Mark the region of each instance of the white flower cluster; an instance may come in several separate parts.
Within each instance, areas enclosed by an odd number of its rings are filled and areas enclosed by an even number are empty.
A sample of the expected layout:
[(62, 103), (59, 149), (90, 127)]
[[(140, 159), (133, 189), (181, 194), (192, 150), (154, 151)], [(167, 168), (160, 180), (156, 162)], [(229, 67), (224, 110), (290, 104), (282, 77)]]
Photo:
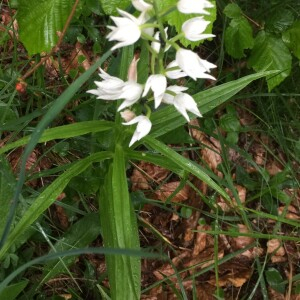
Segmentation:
[[(143, 97), (147, 96), (151, 89), (154, 101), (154, 107), (158, 108), (162, 102), (166, 104), (174, 105), (178, 112), (188, 121), (190, 120), (187, 111), (201, 117), (201, 114), (194, 99), (188, 94), (184, 92), (188, 89), (182, 86), (174, 85), (168, 86), (167, 79), (176, 79), (188, 76), (195, 80), (198, 78), (209, 79), (216, 79), (209, 74), (211, 69), (217, 67), (213, 64), (200, 58), (197, 54), (190, 50), (185, 49), (179, 46), (175, 41), (183, 37), (191, 41), (198, 41), (215, 36), (211, 34), (203, 34), (209, 23), (201, 16), (192, 18), (183, 23), (181, 30), (182, 32), (169, 40), (167, 36), (167, 28), (161, 29), (162, 25), (157, 22), (155, 16), (157, 12), (154, 7), (153, 3), (148, 3), (143, 0), (132, 0), (132, 5), (141, 13), (137, 18), (129, 13), (118, 9), (119, 14), (123, 17), (111, 17), (116, 26), (107, 26), (111, 31), (107, 37), (109, 41), (117, 41), (118, 43), (112, 47), (112, 50), (133, 44), (141, 38), (151, 42), (151, 54), (158, 60), (159, 71), (149, 76), (144, 86), (137, 82), (137, 64), (138, 60), (134, 59), (131, 64), (128, 71), (128, 80), (124, 81), (116, 77), (111, 76), (101, 69), (99, 75), (103, 81), (96, 81), (97, 88), (86, 92), (96, 95), (98, 99), (109, 100), (113, 100), (124, 99), (118, 110), (119, 111), (131, 106), (137, 102)], [(135, 114), (127, 109), (120, 114), (127, 121), (124, 125), (138, 124), (129, 145), (130, 146), (148, 134), (151, 130), (150, 111), (148, 108), (148, 115), (143, 115), (135, 116)], [(210, 14), (205, 10), (214, 6), (207, 0), (179, 0), (177, 3), (177, 8), (180, 13), (187, 14), (195, 13), (198, 14)], [(175, 60), (169, 63), (166, 68), (162, 67), (163, 63), (160, 54), (166, 52), (170, 47), (174, 47), (176, 51)], [(160, 28), (161, 30), (154, 33), (154, 28)], [(158, 68), (152, 67), (153, 70)]]

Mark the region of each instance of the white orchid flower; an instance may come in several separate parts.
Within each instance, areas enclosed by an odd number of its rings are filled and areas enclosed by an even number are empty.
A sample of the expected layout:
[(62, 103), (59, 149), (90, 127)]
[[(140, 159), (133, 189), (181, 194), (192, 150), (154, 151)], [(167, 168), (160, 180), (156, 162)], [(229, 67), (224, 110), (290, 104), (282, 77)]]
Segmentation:
[(129, 81), (125, 82), (123, 87), (122, 88), (120, 96), (119, 94), (119, 99), (124, 99), (124, 100), (120, 106), (119, 105), (118, 111), (120, 111), (125, 108), (130, 106), (137, 102), (140, 98), (142, 94), (143, 90), (143, 86), (140, 84), (133, 81)]
[(179, 48), (176, 53), (176, 61), (180, 68), (189, 76), (194, 80), (198, 78), (209, 79), (215, 80), (214, 76), (209, 75), (204, 72), (210, 72), (210, 69), (214, 68), (217, 66), (207, 61), (200, 58), (197, 54), (190, 50)]
[[(146, 20), (142, 17), (137, 18), (130, 14), (125, 11), (118, 9), (119, 14), (124, 17), (117, 17), (111, 16), (112, 19), (117, 26), (108, 26), (108, 28), (112, 30), (107, 36), (109, 41), (119, 41), (116, 45), (111, 48), (112, 51), (118, 48), (134, 44), (141, 36), (141, 32), (140, 25)], [(144, 14), (142, 12), (141, 16)]]
[(172, 86), (167, 87), (167, 89), (163, 97), (162, 101), (167, 104), (174, 104), (174, 98), (177, 94), (181, 93), (189, 88), (181, 86), (174, 85)]
[(146, 82), (143, 94), (142, 97), (146, 96), (150, 89), (150, 87), (154, 94), (155, 105), (155, 108), (157, 108), (161, 103), (163, 97), (166, 90), (167, 85), (167, 81), (165, 76), (161, 74), (150, 75)]
[(179, 113), (183, 115), (188, 122), (190, 121), (190, 119), (187, 113), (187, 111), (191, 112), (199, 117), (203, 117), (198, 109), (197, 105), (193, 98), (188, 94), (184, 93), (180, 93), (176, 95), (173, 100), (173, 104), (176, 109)]
[(196, 17), (191, 19), (190, 19), (183, 23), (182, 27), (182, 31), (184, 34), (185, 38), (191, 41), (198, 41), (216, 36), (212, 34), (202, 34), (206, 29), (210, 22), (204, 20), (203, 17)]
[(148, 134), (150, 132), (152, 125), (152, 124), (148, 117), (143, 115), (141, 115), (136, 117), (130, 121), (126, 123), (121, 123), (124, 125), (132, 125), (138, 123), (135, 131), (130, 142), (129, 147), (130, 147), (137, 141), (138, 141)]
[[(112, 100), (125, 99), (117, 110), (119, 111), (127, 107), (132, 105), (137, 102), (140, 98), (142, 94), (143, 90), (143, 86), (135, 81), (136, 80), (130, 80), (125, 82), (119, 78), (111, 76), (104, 71), (104, 70), (100, 69), (99, 75), (104, 81), (95, 81), (96, 86), (97, 84), (97, 89), (89, 90), (86, 92), (97, 96), (97, 99), (108, 100)], [(133, 73), (131, 75), (133, 79), (135, 78), (135, 70), (130, 70), (129, 73)], [(136, 65), (134, 61), (132, 69), (136, 68)]]
[(176, 79), (184, 77), (188, 76), (187, 75), (185, 72), (180, 69), (176, 61), (175, 60), (171, 62), (167, 65), (166, 71), (165, 73), (168, 78), (172, 79)]
[(214, 7), (212, 3), (210, 1), (206, 0), (179, 0), (177, 3), (177, 7), (180, 12), (186, 14), (194, 13), (203, 14), (209, 15), (209, 11), (208, 13), (205, 9)]
[(141, 12), (144, 12), (152, 9), (153, 6), (150, 4), (142, 0), (131, 0), (132, 4), (135, 8), (137, 10)]
[(124, 81), (116, 77), (111, 76), (104, 71), (100, 67), (100, 71), (99, 76), (104, 80), (102, 81), (95, 81), (95, 85), (96, 84), (98, 88), (96, 89), (88, 90), (87, 93), (89, 93), (93, 94), (97, 96), (97, 99), (110, 100), (114, 100), (119, 99), (122, 92), (122, 88), (124, 87)]

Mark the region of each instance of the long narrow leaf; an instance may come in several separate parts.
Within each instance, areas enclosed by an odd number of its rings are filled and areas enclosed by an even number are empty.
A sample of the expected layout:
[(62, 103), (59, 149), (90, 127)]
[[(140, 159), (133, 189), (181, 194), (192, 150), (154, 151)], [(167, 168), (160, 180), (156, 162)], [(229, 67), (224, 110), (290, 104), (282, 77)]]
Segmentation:
[[(278, 73), (278, 71), (270, 71), (266, 72), (262, 72), (246, 76), (237, 80), (229, 82), (201, 92), (197, 93), (193, 97), (197, 103), (200, 110), (202, 114), (206, 113), (225, 102), (253, 81), (260, 78), (274, 74)], [(168, 106), (152, 114), (151, 119), (153, 124), (153, 128), (151, 132), (151, 136), (157, 137), (162, 135), (176, 128), (185, 124), (186, 120), (177, 112), (173, 106)]]
[[(45, 130), (38, 141), (40, 143), (46, 142), (52, 140), (69, 138), (86, 134), (104, 131), (111, 129), (114, 123), (107, 121), (101, 121), (95, 120), (97, 121), (89, 121), (72, 124), (65, 125), (57, 127), (52, 128)], [(10, 150), (27, 144), (31, 137), (32, 136), (26, 136), (12, 143), (6, 145), (0, 149), (0, 155)]]
[(200, 166), (192, 162), (188, 159), (182, 156), (169, 147), (157, 140), (151, 136), (147, 136), (145, 139), (145, 143), (149, 146), (162, 154), (166, 158), (171, 160), (177, 164), (183, 170), (192, 174), (204, 182), (222, 196), (229, 201), (231, 201), (230, 198), (226, 192), (214, 181), (206, 174), (204, 169)]
[[(100, 190), (99, 196), (100, 208), (100, 214), (102, 231), (105, 247), (115, 248), (140, 249), (137, 222), (133, 207), (129, 197), (125, 165), (126, 164), (122, 147), (116, 144), (114, 159), (110, 165), (103, 184)], [(140, 278), (141, 274), (140, 258), (122, 255), (117, 256), (107, 255), (106, 260), (111, 290), (111, 296), (113, 300), (133, 299), (140, 299)]]

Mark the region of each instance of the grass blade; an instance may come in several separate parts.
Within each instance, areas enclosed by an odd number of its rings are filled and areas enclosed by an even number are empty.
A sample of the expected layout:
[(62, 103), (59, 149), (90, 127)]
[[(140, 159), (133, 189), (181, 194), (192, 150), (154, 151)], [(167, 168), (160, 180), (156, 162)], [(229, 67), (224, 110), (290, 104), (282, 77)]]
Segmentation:
[(71, 101), (72, 97), (97, 69), (110, 55), (112, 51), (107, 51), (91, 68), (84, 73), (69, 86), (56, 100), (40, 122), (31, 136), (31, 138), (23, 153), (21, 163), (19, 177), (16, 187), (12, 203), (7, 219), (6, 225), (1, 238), (0, 245), (0, 249), (2, 248), (7, 238), (12, 221), (14, 216), (18, 201), (21, 190), (25, 180), (25, 169), (27, 160), (29, 156), (34, 149), (40, 138), (42, 134), (45, 129), (50, 123), (62, 110), (69, 101)]
[(0, 250), (0, 261), (4, 255), (9, 249), (24, 232), (28, 229), (30, 225), (34, 223), (43, 212), (54, 202), (64, 189), (71, 179), (79, 174), (85, 170), (89, 166), (94, 162), (102, 161), (108, 159), (112, 157), (112, 152), (99, 152), (79, 161), (75, 164), (70, 167), (66, 172), (61, 175), (46, 188), (37, 198), (19, 221), (16, 226), (8, 236), (7, 240), (3, 246)]

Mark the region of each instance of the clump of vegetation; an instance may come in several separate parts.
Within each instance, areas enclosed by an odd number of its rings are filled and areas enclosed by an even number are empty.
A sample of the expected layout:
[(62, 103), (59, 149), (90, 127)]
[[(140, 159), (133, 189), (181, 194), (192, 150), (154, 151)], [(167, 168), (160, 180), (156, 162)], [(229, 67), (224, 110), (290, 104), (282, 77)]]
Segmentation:
[(299, 187), (300, 139), (299, 111), (300, 5), (291, 1), (238, 1), (231, 3), (209, 0), (123, 0), (116, 3), (106, 0), (1, 1), (0, 48), (0, 284), (0, 299), (151, 299), (155, 298), (176, 299), (298, 299), (300, 291), (299, 263), (300, 191)]

